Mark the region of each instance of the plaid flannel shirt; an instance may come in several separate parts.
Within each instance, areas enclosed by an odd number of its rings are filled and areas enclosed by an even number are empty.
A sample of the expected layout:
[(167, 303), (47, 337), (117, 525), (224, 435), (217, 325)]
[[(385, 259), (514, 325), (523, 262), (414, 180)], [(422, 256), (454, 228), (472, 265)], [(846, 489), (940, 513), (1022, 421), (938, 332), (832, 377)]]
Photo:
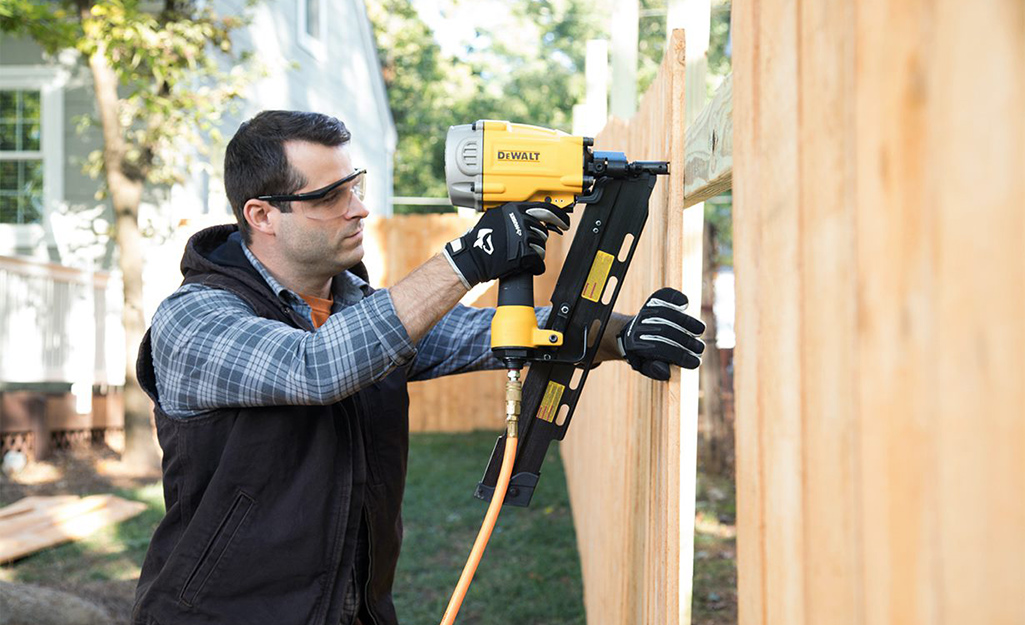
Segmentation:
[[(490, 352), (490, 325), (495, 309), (455, 306), (414, 346), (396, 314), (390, 293), (385, 288), (368, 295), (368, 284), (347, 271), (332, 282), (334, 301), (331, 317), (313, 333), (258, 316), (242, 299), (230, 292), (198, 284), (184, 285), (160, 304), (152, 320), (151, 335), (154, 367), (161, 408), (172, 418), (186, 418), (222, 408), (274, 405), (323, 405), (336, 402), (383, 378), (397, 367), (407, 366), (410, 381), (424, 380), (462, 372), (503, 368)], [(305, 318), (311, 319), (311, 307), (297, 294), (283, 287), (243, 244), (244, 253), (279, 299)], [(536, 308), (539, 326), (546, 323), (551, 307)]]

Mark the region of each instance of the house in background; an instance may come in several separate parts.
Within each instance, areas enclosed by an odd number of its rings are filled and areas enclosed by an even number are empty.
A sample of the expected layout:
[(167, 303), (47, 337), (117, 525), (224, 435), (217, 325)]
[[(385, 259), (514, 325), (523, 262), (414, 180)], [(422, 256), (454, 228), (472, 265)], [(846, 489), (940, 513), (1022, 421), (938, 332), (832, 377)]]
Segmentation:
[[(0, 429), (4, 450), (23, 449), (38, 457), (55, 444), (98, 436), (120, 426), (119, 386), (123, 384), (125, 359), (120, 325), (121, 289), (113, 243), (107, 232), (113, 220), (109, 202), (95, 199), (102, 182), (81, 173), (88, 154), (102, 147), (98, 128), (78, 132), (78, 118), (97, 115), (91, 75), (85, 61), (72, 51), (50, 58), (33, 41), (0, 34)], [(354, 135), (349, 149), (355, 166), (368, 169), (370, 194), (366, 203), (373, 214), (385, 216), (391, 213), (393, 155), (397, 138), (363, 0), (280, 0), (260, 3), (250, 10), (251, 23), (232, 35), (238, 50), (251, 50), (265, 75), (252, 85), (237, 111), (224, 117), (219, 130), (229, 139), (242, 121), (265, 109), (291, 109), (323, 112), (342, 119)], [(143, 229), (156, 235), (147, 241), (145, 276), (146, 318), (181, 279), (176, 269), (185, 238), (200, 225), (231, 222), (233, 218), (220, 175), (224, 145), (211, 145), (209, 167), (197, 168), (184, 185), (168, 189), (149, 189), (139, 212)], [(243, 15), (246, 10), (246, 0), (213, 0), (213, 8), (220, 14)]]

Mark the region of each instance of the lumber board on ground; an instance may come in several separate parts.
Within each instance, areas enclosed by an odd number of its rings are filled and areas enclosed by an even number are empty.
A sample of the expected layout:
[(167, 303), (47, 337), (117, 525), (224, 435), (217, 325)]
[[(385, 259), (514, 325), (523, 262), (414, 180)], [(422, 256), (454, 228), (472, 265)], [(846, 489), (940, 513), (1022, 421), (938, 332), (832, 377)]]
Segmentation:
[(31, 529), (41, 525), (56, 523), (85, 514), (102, 507), (108, 504), (107, 496), (94, 496), (81, 499), (77, 498), (69, 502), (50, 505), (38, 505), (30, 509), (26, 509), (12, 515), (0, 517), (0, 526), (5, 536), (12, 536), (25, 529)]
[(113, 495), (95, 495), (82, 498), (71, 496), (39, 497), (28, 497), (0, 510), (0, 563), (9, 562), (43, 549), (69, 541), (83, 538), (105, 526), (131, 518), (145, 510), (145, 504), (120, 498)]
[(71, 502), (78, 500), (78, 497), (73, 495), (63, 495), (59, 496), (33, 496), (25, 497), (10, 505), (0, 508), (0, 521), (40, 508), (45, 508)]

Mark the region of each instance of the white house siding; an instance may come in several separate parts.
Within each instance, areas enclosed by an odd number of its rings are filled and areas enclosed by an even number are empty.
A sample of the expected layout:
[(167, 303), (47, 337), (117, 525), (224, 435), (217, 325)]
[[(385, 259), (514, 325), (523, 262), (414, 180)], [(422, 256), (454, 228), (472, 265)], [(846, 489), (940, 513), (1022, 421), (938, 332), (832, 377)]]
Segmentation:
[[(369, 170), (369, 209), (378, 216), (391, 213), (393, 152), (397, 141), (362, 0), (322, 0), (324, 32), (322, 49), (303, 44), (300, 35), (300, 12), (302, 0), (280, 0), (261, 4), (253, 10), (251, 25), (237, 32), (233, 41), (240, 50), (251, 49), (268, 74), (250, 87), (237, 112), (224, 117), (220, 131), (229, 138), (241, 121), (265, 109), (280, 108), (323, 112), (342, 119), (354, 134), (351, 149), (355, 163)], [(29, 228), (0, 225), (0, 255), (29, 255), (79, 267), (114, 269), (113, 250), (102, 232), (110, 219), (109, 205), (94, 198), (98, 183), (82, 173), (82, 164), (89, 153), (101, 146), (97, 128), (79, 134), (74, 120), (83, 115), (97, 116), (90, 75), (83, 63), (71, 60), (63, 88), (63, 183), (59, 199), (47, 207), (49, 222), (42, 227)], [(183, 186), (168, 190), (150, 190), (142, 208), (143, 224), (168, 237), (182, 220), (219, 215), (231, 218), (220, 175), (224, 145), (213, 145), (210, 157), (213, 175), (197, 170)], [(56, 60), (46, 59), (38, 46), (30, 40), (0, 34), (0, 73), (56, 66)], [(245, 0), (220, 0), (214, 4), (220, 13), (240, 15), (245, 10)]]
[[(390, 215), (392, 188), (392, 162), (397, 139), (386, 96), (370, 28), (361, 0), (341, 2), (322, 0), (326, 13), (322, 53), (300, 41), (300, 1), (262, 3), (255, 11), (252, 24), (234, 39), (241, 46), (255, 50), (268, 75), (254, 84), (239, 114), (227, 118), (224, 131), (229, 137), (239, 123), (266, 109), (286, 109), (316, 111), (334, 116), (345, 122), (353, 136), (350, 148), (355, 165), (368, 169), (369, 185), (368, 207), (374, 215)], [(240, 13), (246, 3), (242, 0), (225, 0), (217, 4), (226, 12)]]
[[(250, 49), (268, 74), (250, 87), (236, 114), (226, 115), (220, 129), (228, 139), (242, 121), (265, 109), (280, 108), (323, 112), (342, 119), (353, 133), (351, 148), (354, 163), (369, 170), (369, 194), (367, 204), (374, 215), (388, 215), (391, 209), (392, 167), (396, 136), (362, 0), (322, 0), (324, 30), (321, 50), (300, 41), (300, 0), (274, 0), (255, 7), (251, 25), (236, 33), (233, 41), (239, 50)], [(82, 115), (97, 116), (91, 76), (83, 62), (72, 57), (62, 59), (66, 69), (60, 93), (62, 153), (60, 196), (48, 206), (43, 226), (24, 227), (0, 224), (0, 256), (30, 256), (88, 270), (113, 271), (111, 284), (119, 284), (113, 248), (103, 229), (112, 219), (108, 202), (94, 199), (99, 183), (81, 172), (86, 155), (101, 146), (98, 129), (77, 133), (75, 119)], [(210, 172), (194, 173), (186, 184), (170, 189), (149, 190), (141, 208), (142, 225), (159, 235), (150, 240), (144, 270), (146, 319), (150, 319), (155, 307), (182, 280), (176, 268), (186, 238), (198, 226), (233, 220), (221, 179), (224, 145), (211, 146)], [(0, 35), (0, 86), (6, 76), (34, 67), (50, 70), (61, 63), (45, 57), (39, 47), (29, 40)], [(215, 0), (215, 9), (224, 14), (243, 14), (245, 0)], [(0, 345), (0, 353), (10, 346)]]

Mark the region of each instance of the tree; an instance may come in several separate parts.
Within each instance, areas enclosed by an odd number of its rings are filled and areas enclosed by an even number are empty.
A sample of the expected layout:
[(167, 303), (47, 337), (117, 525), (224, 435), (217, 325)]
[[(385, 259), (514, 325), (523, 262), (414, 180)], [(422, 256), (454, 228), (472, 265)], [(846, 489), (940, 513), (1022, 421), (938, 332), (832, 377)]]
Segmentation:
[(705, 211), (703, 251), (701, 317), (707, 326), (704, 338), (706, 345), (700, 375), (702, 394), (700, 419), (702, 427), (700, 454), (705, 471), (721, 475), (732, 475), (734, 463), (734, 447), (733, 424), (723, 405), (722, 394), (725, 389), (723, 382), (721, 354), (716, 342), (718, 323), (714, 310), (716, 296), (715, 279), (721, 267), (732, 265), (732, 191), (703, 204)]
[(368, 14), (373, 24), (379, 59), (398, 136), (394, 168), (394, 187), (396, 195), (427, 196), (446, 196), (444, 177), (444, 149), (445, 133), (449, 125), (466, 122), (458, 119), (458, 112), (471, 97), (475, 86), (468, 67), (445, 59), (429, 28), (421, 19), (408, 0), (385, 0), (367, 4)]
[[(474, 34), (460, 59), (445, 56), (429, 29), (408, 0), (385, 0), (368, 4), (388, 96), (399, 139), (395, 162), (394, 187), (397, 195), (446, 196), (444, 173), (444, 147), (446, 130), (450, 125), (470, 123), (479, 119), (501, 119), (569, 130), (572, 107), (583, 93), (584, 43), (589, 38), (605, 36), (605, 27), (591, 5), (581, 0), (518, 0), (513, 3), (484, 0), (473, 4), (473, 14), (481, 16), (478, 23), (467, 26)], [(507, 17), (499, 24), (491, 23), (488, 17), (499, 11)], [(460, 6), (459, 0), (452, 0), (450, 8)]]
[(161, 3), (132, 0), (64, 0), (56, 3), (39, 0), (4, 0), (0, 6), (0, 30), (30, 36), (50, 55), (66, 49), (77, 50), (88, 64), (92, 76), (103, 146), (90, 157), (89, 173), (102, 178), (114, 212), (113, 234), (124, 284), (123, 323), (126, 335), (127, 360), (125, 394), (126, 462), (137, 467), (156, 466), (159, 458), (152, 438), (151, 403), (140, 387), (135, 372), (135, 361), (145, 326), (142, 304), (142, 235), (139, 225), (139, 207), (146, 185), (160, 186), (182, 181), (192, 160), (187, 156), (195, 150), (202, 153), (206, 140), (221, 141), (216, 124), (228, 103), (239, 97), (247, 76), (244, 63), (224, 64), (232, 69), (222, 71), (219, 55), (235, 58), (230, 39), (232, 31), (244, 23), (240, 17), (216, 15), (205, 3), (187, 0), (165, 0)]

